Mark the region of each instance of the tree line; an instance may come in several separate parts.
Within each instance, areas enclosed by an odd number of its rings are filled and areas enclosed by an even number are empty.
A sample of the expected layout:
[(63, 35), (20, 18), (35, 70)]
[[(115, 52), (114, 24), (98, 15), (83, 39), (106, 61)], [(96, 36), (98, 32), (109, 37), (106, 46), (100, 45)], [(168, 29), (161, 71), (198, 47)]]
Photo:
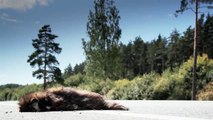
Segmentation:
[[(124, 78), (132, 79), (136, 76), (142, 75), (146, 73), (149, 73), (153, 71), (161, 74), (164, 70), (169, 68), (172, 72), (174, 68), (180, 66), (184, 62), (185, 62), (192, 56), (193, 52), (193, 45), (194, 29), (190, 26), (182, 33), (178, 32), (175, 28), (171, 33), (169, 37), (164, 37), (160, 35), (155, 39), (149, 42), (145, 41), (139, 36), (132, 41), (126, 44), (120, 43), (118, 49), (119, 47), (119, 55), (120, 63), (120, 68), (120, 72), (117, 72), (116, 77), (112, 77), (113, 80)], [(209, 15), (205, 16), (202, 14), (199, 20), (199, 25), (198, 52), (199, 55), (206, 54), (212, 59), (213, 57), (213, 40), (212, 42), (213, 36), (213, 16)], [(84, 69), (86, 65), (86, 62), (84, 62), (75, 66), (73, 71), (71, 64), (65, 70), (64, 76), (69, 76), (74, 74), (81, 73), (85, 74)]]
[[(144, 40), (139, 36), (127, 44), (123, 44), (120, 40), (121, 34), (122, 32), (119, 26), (120, 17), (119, 12), (116, 7), (113, 0), (94, 0), (94, 10), (90, 10), (87, 25), (87, 33), (89, 37), (89, 40), (82, 39), (83, 48), (87, 59), (83, 63), (77, 64), (74, 67), (70, 64), (66, 67), (63, 74), (57, 66), (59, 63), (54, 55), (60, 54), (62, 50), (59, 46), (60, 44), (55, 42), (55, 40), (58, 36), (54, 35), (49, 25), (44, 25), (39, 31), (38, 38), (32, 40), (32, 45), (36, 50), (29, 56), (28, 61), (32, 67), (37, 67), (38, 69), (33, 72), (33, 76), (39, 79), (44, 79), (43, 90), (48, 86), (58, 86), (58, 83), (68, 86), (76, 87), (93, 91), (107, 95), (112, 99), (190, 99), (191, 89), (192, 67), (192, 58), (191, 58), (193, 51), (194, 29), (190, 25), (182, 34), (175, 29), (171, 33), (167, 38), (159, 34), (156, 39), (150, 41)], [(213, 16), (209, 14), (206, 15), (202, 14), (199, 19), (198, 23), (198, 46), (197, 50), (199, 55), (198, 60), (197, 73), (198, 83), (197, 87), (200, 92), (197, 97), (200, 99), (212, 99), (212, 84), (213, 52)], [(13, 85), (0, 86), (0, 90), (4, 91), (0, 93), (0, 100), (15, 100), (28, 92), (37, 91), (42, 89), (42, 85), (34, 85), (21, 86), (11, 84)], [(187, 0), (181, 0), (181, 4), (185, 6), (188, 4)], [(188, 9), (186, 7), (179, 9), (182, 10)], [(213, 0), (205, 0), (209, 2)]]
[[(172, 72), (175, 67), (180, 66), (184, 62), (189, 59), (193, 52), (193, 48), (194, 28), (190, 27), (181, 34), (175, 29), (167, 38), (160, 35), (155, 39), (149, 42), (147, 42), (140, 37), (136, 37), (134, 41), (131, 41), (127, 44), (123, 44), (120, 40), (122, 31), (119, 25), (120, 18), (119, 12), (113, 0), (94, 0), (94, 9), (89, 11), (87, 26), (87, 33), (89, 37), (89, 40), (82, 39), (82, 43), (86, 58), (85, 62), (75, 66), (73, 71), (71, 64), (66, 68), (64, 73), (62, 74), (60, 69), (56, 66), (60, 63), (56, 60), (55, 54), (60, 54), (62, 49), (54, 40), (59, 36), (53, 35), (49, 25), (44, 25), (39, 31), (38, 38), (34, 39), (32, 44), (35, 50), (29, 57), (28, 61), (32, 67), (37, 66), (37, 70), (33, 72), (33, 75), (39, 79), (44, 78), (44, 88), (45, 90), (47, 81), (54, 81), (63, 84), (63, 81), (71, 75), (79, 73), (85, 74), (88, 76), (104, 79), (106, 84), (107, 80), (115, 80), (125, 78), (131, 79), (137, 76), (152, 72), (153, 71), (160, 74), (166, 69), (170, 69)], [(212, 49), (212, 32), (213, 18), (209, 13), (206, 17), (203, 13), (199, 18), (198, 47), (198, 54), (202, 55), (205, 52), (211, 59), (213, 56)], [(186, 0), (182, 0), (185, 6)]]

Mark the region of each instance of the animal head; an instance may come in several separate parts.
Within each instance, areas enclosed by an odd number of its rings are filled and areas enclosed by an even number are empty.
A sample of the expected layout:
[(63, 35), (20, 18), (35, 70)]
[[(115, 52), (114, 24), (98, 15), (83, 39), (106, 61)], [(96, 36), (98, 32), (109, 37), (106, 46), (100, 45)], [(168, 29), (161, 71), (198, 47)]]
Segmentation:
[(46, 93), (44, 92), (37, 92), (33, 93), (30, 93), (23, 96), (19, 101), (19, 106), (20, 112), (35, 112), (46, 111), (50, 109), (51, 109), (51, 102), (48, 97)]

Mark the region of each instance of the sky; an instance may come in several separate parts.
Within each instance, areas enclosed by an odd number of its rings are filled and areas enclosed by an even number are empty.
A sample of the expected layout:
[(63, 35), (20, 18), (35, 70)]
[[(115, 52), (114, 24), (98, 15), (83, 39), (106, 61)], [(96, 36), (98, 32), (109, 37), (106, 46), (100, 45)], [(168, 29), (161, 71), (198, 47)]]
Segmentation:
[[(0, 0), (0, 85), (11, 83), (26, 85), (24, 84), (42, 83), (42, 80), (38, 80), (32, 77), (32, 71), (36, 70), (36, 68), (32, 68), (27, 62), (28, 56), (35, 50), (32, 46), (32, 39), (37, 38), (38, 31), (43, 25), (50, 24), (53, 34), (60, 36), (55, 41), (61, 45), (62, 53), (56, 56), (56, 57), (60, 63), (59, 67), (63, 71), (70, 63), (73, 67), (76, 64), (82, 63), (85, 59), (84, 52), (82, 48), (82, 38), (89, 40), (86, 30), (86, 23), (87, 25), (89, 10), (94, 10), (93, 0)], [(194, 27), (194, 14), (190, 11), (188, 11), (176, 18), (174, 15), (175, 11), (180, 7), (180, 0), (115, 0), (115, 4), (121, 17), (120, 24), (120, 28), (122, 29), (122, 33), (120, 41), (125, 44), (135, 39), (135, 37), (140, 36), (145, 41), (150, 41), (156, 38), (160, 34), (164, 37), (168, 37), (173, 30), (176, 29), (181, 33), (187, 29), (190, 25)]]

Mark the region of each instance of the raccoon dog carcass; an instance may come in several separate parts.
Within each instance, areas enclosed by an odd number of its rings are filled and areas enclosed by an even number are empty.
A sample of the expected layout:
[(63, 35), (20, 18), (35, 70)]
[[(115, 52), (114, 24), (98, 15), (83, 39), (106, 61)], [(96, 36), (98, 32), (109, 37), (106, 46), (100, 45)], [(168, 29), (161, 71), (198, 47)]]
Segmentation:
[(104, 99), (104, 97), (97, 93), (80, 90), (68, 87), (57, 87), (55, 88), (51, 88), (41, 92), (36, 92), (27, 94), (20, 98), (19, 103), (19, 111), (22, 112), (35, 112), (54, 111), (63, 111), (82, 110), (128, 110), (128, 108), (122, 105), (113, 102), (109, 102)]

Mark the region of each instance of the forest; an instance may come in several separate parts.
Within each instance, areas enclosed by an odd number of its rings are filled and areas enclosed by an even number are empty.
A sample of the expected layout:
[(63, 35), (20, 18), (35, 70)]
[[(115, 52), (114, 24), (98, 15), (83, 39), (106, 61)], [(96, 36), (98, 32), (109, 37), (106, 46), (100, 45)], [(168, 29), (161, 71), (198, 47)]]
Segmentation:
[[(76, 88), (83, 89), (99, 93), (110, 99), (141, 100), (191, 100), (193, 58), (194, 28), (190, 26), (181, 34), (176, 28), (171, 32), (170, 36), (165, 36), (160, 34), (153, 40), (145, 40), (140, 36), (136, 36), (135, 39), (126, 44), (119, 41), (122, 30), (119, 26), (120, 15), (113, 2), (109, 2), (106, 10), (105, 11), (101, 8), (103, 4), (96, 1), (95, 4), (95, 10), (90, 12), (87, 25), (87, 33), (91, 39), (89, 40), (82, 39), (83, 48), (85, 52), (86, 59), (83, 63), (77, 64), (73, 66), (70, 64), (65, 68), (63, 74), (59, 71), (60, 81), (54, 80), (58, 77), (53, 74), (53, 80), (47, 83), (47, 87), (58, 86), (68, 86)], [(198, 22), (198, 36), (197, 51), (198, 53), (196, 74), (197, 80), (197, 90), (196, 99), (201, 100), (213, 100), (213, 46), (213, 16), (210, 14), (200, 14)], [(0, 86), (0, 100), (16, 100), (26, 93), (35, 91), (42, 90), (42, 84), (20, 85), (10, 84)], [(40, 70), (38, 78), (46, 78)], [(53, 56), (54, 62), (58, 62)], [(38, 32), (41, 33), (42, 29)], [(39, 65), (43, 65), (41, 62)], [(47, 63), (46, 60), (43, 62)]]

